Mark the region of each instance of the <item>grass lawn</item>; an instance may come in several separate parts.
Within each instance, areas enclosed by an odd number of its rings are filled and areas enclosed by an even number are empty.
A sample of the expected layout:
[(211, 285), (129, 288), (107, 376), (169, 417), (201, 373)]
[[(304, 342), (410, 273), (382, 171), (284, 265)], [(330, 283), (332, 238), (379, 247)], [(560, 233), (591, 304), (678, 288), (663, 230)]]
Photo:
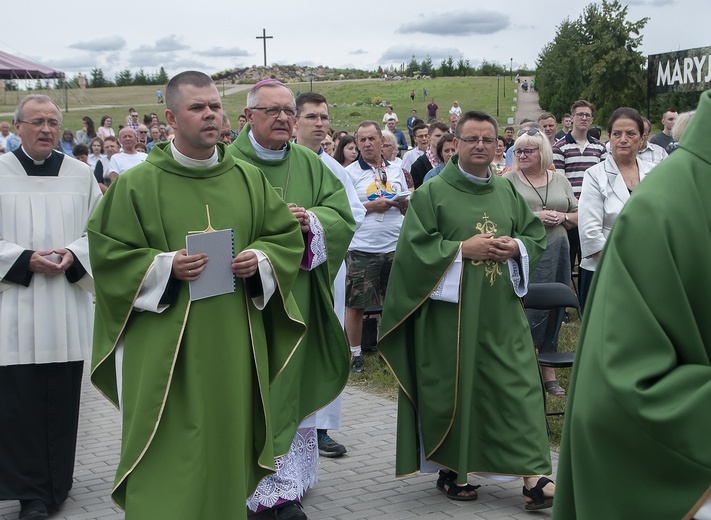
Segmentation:
[[(420, 116), (426, 116), (426, 107), (433, 96), (440, 108), (440, 116), (445, 122), (453, 101), (457, 100), (464, 111), (476, 109), (495, 115), (497, 106), (497, 80), (494, 76), (397, 81), (367, 80), (313, 82), (313, 90), (324, 95), (331, 105), (332, 126), (334, 130), (345, 130), (352, 133), (362, 121), (370, 119), (381, 122), (386, 108), (376, 105), (381, 99), (392, 105), (400, 120), (398, 128), (405, 131), (405, 122), (414, 108)], [(63, 110), (63, 126), (74, 131), (80, 129), (82, 116), (90, 116), (98, 126), (103, 115), (112, 116), (114, 132), (118, 132), (118, 125), (123, 124), (129, 108), (136, 108), (142, 121), (143, 114), (156, 112), (162, 121), (165, 105), (156, 103), (155, 91), (157, 86), (132, 86), (67, 91), (69, 111), (65, 111), (64, 91), (33, 91), (50, 95)], [(229, 94), (230, 89), (238, 86), (218, 82), (218, 91), (228, 93), (223, 99), (224, 106), (234, 126), (238, 115), (242, 113), (246, 103), (247, 89)], [(512, 117), (513, 84), (508, 78), (505, 82), (508, 95), (504, 94), (504, 81), (501, 77), (499, 95), (500, 123), (506, 123), (508, 117)], [(5, 92), (0, 95), (0, 113), (11, 113), (26, 92)], [(310, 88), (310, 83), (296, 83), (287, 85), (295, 92), (307, 92)], [(416, 95), (415, 102), (411, 101), (409, 95), (414, 88)], [(423, 101), (423, 87), (428, 91), (427, 101)], [(11, 120), (12, 116), (2, 116), (1, 120)]]

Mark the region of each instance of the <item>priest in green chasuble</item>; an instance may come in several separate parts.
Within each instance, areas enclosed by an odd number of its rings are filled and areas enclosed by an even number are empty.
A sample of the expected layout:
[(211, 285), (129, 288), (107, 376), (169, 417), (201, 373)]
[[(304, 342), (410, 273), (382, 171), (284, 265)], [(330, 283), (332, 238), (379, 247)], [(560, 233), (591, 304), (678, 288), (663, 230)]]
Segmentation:
[[(111, 186), (88, 225), (91, 262), (96, 283), (96, 314), (91, 381), (122, 411), (122, 446), (111, 498), (126, 511), (126, 520), (246, 518), (244, 501), (264, 476), (275, 471), (274, 415), (298, 425), (300, 401), (283, 394), (275, 398), (268, 388), (284, 374), (293, 373), (293, 361), (299, 359), (305, 325), (290, 293), (303, 253), (303, 238), (296, 219), (257, 167), (235, 161), (219, 140), (223, 113), (219, 93), (213, 81), (203, 73), (190, 71), (174, 76), (166, 87), (166, 119), (175, 132), (174, 141), (157, 144), (143, 163), (122, 174)], [(197, 281), (212, 260), (203, 253), (187, 255), (186, 234), (207, 229), (234, 229), (233, 260), (223, 266), (235, 275), (235, 291), (191, 302), (188, 284)]]
[(578, 343), (565, 417), (558, 470), (558, 491), (554, 518), (558, 520), (615, 518), (711, 520), (711, 320), (711, 271), (707, 266), (711, 251), (711, 90), (700, 95), (700, 102), (674, 153), (654, 168), (634, 192), (615, 222), (597, 266)]
[[(276, 80), (266, 80), (256, 84), (248, 93), (245, 111), (248, 123), (228, 149), (238, 161), (257, 166), (291, 209), (301, 225), (304, 248), (301, 267), (291, 292), (308, 327), (303, 342), (304, 349), (291, 361), (301, 367), (301, 372), (274, 381), (269, 389), (272, 398), (283, 400), (285, 396), (298, 396), (302, 400), (294, 414), (272, 416), (279, 471), (262, 482), (248, 502), (248, 508), (258, 511), (269, 509), (279, 512), (279, 516), (294, 519), (307, 517), (301, 510), (300, 499), (304, 491), (316, 483), (318, 453), (314, 413), (336, 399), (347, 382), (349, 367), (349, 352), (342, 327), (334, 310), (333, 283), (355, 230), (355, 222), (344, 186), (311, 149), (290, 142), (296, 118), (296, 106), (292, 91)], [(294, 415), (307, 419), (302, 424), (291, 422)], [(293, 430), (298, 426), (296, 437)]]
[(419, 188), (412, 196), (398, 242), (384, 306), (379, 350), (400, 383), (395, 471), (399, 476), (440, 470), (437, 486), (452, 500), (475, 500), (478, 487), (467, 482), (469, 472), (497, 480), (524, 478), (523, 494), (527, 510), (551, 507), (555, 486), (549, 478), (551, 465), (545, 421), (542, 388), (532, 339), (520, 298), (526, 293), (528, 280), (546, 247), (545, 228), (510, 182), (493, 174), (490, 166), (496, 149), (497, 122), (486, 113), (473, 111), (464, 114), (457, 125), (455, 143), (457, 151), (440, 175)]

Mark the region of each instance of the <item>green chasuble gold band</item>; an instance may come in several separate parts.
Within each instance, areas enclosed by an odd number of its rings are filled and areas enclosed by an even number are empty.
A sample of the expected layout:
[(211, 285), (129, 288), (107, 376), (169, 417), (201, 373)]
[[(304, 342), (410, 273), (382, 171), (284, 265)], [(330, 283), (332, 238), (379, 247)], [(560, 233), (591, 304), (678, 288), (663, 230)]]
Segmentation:
[[(244, 502), (261, 478), (275, 470), (272, 418), (275, 408), (291, 415), (290, 422), (299, 422), (287, 395), (282, 403), (269, 393), (270, 380), (287, 370), (299, 351), (306, 326), (290, 294), (303, 252), (303, 241), (297, 220), (256, 167), (235, 162), (222, 143), (218, 143), (219, 164), (208, 168), (186, 168), (172, 158), (169, 143), (155, 145), (145, 162), (118, 177), (110, 187), (88, 225), (91, 261), (96, 285), (96, 316), (91, 381), (115, 404), (122, 403), (122, 446), (112, 498), (127, 511), (127, 520), (224, 518), (226, 503), (232, 503), (230, 518), (246, 518)], [(133, 306), (158, 254), (184, 249), (187, 232), (207, 228), (206, 204), (214, 229), (233, 228), (235, 254), (249, 248), (264, 252), (272, 268), (278, 288), (263, 311), (257, 311), (239, 278), (236, 292), (190, 303), (188, 285), (181, 281), (176, 301), (162, 312), (137, 312)], [(122, 392), (118, 394), (115, 360), (117, 344), (123, 344)]]
[(300, 311), (308, 326), (303, 342), (305, 347), (280, 376), (273, 380), (270, 389), (272, 396), (279, 401), (297, 403), (289, 397), (301, 396), (301, 401), (297, 409), (273, 417), (275, 445), (280, 455), (287, 452), (299, 421), (292, 423), (293, 417), (305, 417), (324, 407), (337, 397), (347, 382), (349, 363), (349, 351), (343, 330), (333, 309), (333, 282), (355, 230), (355, 223), (344, 186), (321, 161), (317, 154), (305, 147), (287, 142), (285, 158), (271, 160), (259, 158), (249, 138), (250, 125), (246, 124), (235, 142), (227, 148), (240, 164), (248, 163), (261, 169), (270, 183), (287, 203), (293, 203), (310, 211), (316, 216), (324, 233), (327, 257), (325, 262), (312, 270), (300, 269), (292, 290)]
[(462, 175), (455, 155), (439, 176), (426, 183), (413, 194), (402, 228), (388, 285), (381, 328), (379, 351), (396, 375), (399, 385), (396, 473), (400, 476), (419, 470), (421, 457), (458, 472), (460, 485), (465, 483), (467, 472), (529, 476), (550, 474), (551, 466), (546, 433), (541, 386), (531, 335), (520, 300), (513, 291), (508, 264), (491, 261), (475, 261), (464, 259), (459, 289), (459, 303), (432, 300), (430, 296), (455, 260), (463, 241), (476, 234), (487, 233), (521, 239), (530, 257), (529, 273), (533, 271), (545, 247), (544, 227), (509, 181), (494, 175), (485, 183), (473, 182)]

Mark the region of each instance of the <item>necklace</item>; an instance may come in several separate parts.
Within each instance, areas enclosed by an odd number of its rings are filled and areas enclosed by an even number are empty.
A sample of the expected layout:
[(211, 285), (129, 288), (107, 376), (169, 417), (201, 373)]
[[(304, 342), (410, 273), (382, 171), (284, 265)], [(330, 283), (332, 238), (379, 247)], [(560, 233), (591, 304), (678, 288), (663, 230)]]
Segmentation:
[(625, 176), (623, 173), (622, 176), (626, 184), (629, 191), (632, 191), (635, 187), (638, 182), (638, 181), (635, 180), (635, 177), (639, 178), (639, 170), (636, 164), (635, 165), (635, 171), (629, 176)]
[(526, 180), (532, 188), (538, 197), (541, 201), (542, 205), (542, 210), (546, 210), (548, 195), (549, 182), (548, 179), (548, 170), (545, 171), (546, 181), (545, 199), (541, 197), (541, 196), (536, 187), (534, 187), (531, 181), (522, 168), (521, 172)]
[[(287, 164), (287, 172), (285, 185), (283, 189), (279, 186), (273, 186), (276, 192), (282, 191), (281, 197), (283, 201), (286, 201), (286, 197), (288, 190), (290, 178), (291, 166), (291, 160), (292, 156), (290, 154)], [(247, 156), (252, 165), (256, 167), (254, 162), (251, 157)]]

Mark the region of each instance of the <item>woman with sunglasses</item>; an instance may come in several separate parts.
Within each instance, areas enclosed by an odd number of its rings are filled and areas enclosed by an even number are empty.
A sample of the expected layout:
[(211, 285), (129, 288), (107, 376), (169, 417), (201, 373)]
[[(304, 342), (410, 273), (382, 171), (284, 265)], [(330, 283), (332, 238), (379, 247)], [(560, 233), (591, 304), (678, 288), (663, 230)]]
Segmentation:
[[(542, 222), (546, 228), (547, 246), (544, 254), (529, 283), (559, 282), (569, 285), (571, 281), (571, 271), (567, 230), (578, 225), (577, 202), (570, 183), (564, 175), (556, 172), (553, 166), (553, 156), (551, 146), (545, 134), (537, 128), (532, 128), (518, 137), (513, 146), (514, 163), (512, 168), (502, 176), (509, 179), (517, 190), (524, 198), (533, 212)], [(527, 310), (526, 312), (536, 348), (542, 353), (557, 352), (558, 336), (563, 317), (564, 309), (553, 310)], [(558, 384), (554, 369), (542, 367), (541, 370), (546, 391), (554, 395), (565, 395), (565, 390)]]

